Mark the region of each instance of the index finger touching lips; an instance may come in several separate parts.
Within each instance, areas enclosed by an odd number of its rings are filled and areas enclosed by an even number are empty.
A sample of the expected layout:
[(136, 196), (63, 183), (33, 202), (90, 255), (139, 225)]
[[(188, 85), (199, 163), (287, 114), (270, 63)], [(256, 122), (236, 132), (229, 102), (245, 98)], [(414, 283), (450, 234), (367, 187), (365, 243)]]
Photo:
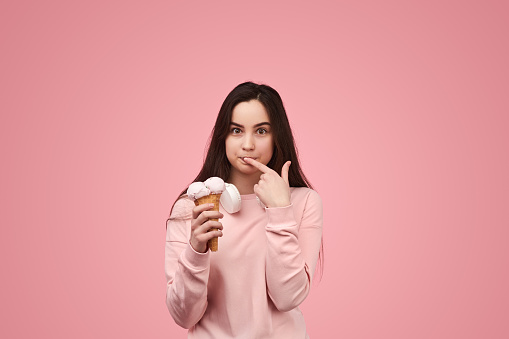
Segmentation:
[(265, 173), (266, 173), (272, 170), (271, 169), (258, 161), (251, 158), (245, 157), (247, 158), (243, 158), (244, 161), (249, 164), (257, 168), (261, 171)]

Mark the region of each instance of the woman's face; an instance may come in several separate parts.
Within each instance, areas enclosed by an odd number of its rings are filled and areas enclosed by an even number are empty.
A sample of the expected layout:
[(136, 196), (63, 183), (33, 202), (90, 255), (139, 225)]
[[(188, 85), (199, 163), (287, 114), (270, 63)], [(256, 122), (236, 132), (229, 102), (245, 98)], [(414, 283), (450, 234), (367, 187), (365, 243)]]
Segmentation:
[(243, 157), (250, 157), (266, 165), (272, 157), (273, 151), (273, 137), (268, 114), (262, 103), (257, 100), (252, 100), (247, 102), (242, 102), (236, 105), (233, 110), (229, 133), (226, 139), (226, 154), (228, 159), (232, 166), (231, 171), (240, 174), (250, 175), (261, 172), (257, 169), (243, 161)]

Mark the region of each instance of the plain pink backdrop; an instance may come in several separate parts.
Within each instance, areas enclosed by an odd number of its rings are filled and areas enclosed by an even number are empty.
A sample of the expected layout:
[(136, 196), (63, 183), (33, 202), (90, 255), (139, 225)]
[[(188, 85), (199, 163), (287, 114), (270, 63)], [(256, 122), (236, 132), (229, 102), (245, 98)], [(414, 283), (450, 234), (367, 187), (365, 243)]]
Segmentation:
[(203, 160), (204, 148), (223, 99), (236, 84), (249, 80), (266, 83), (277, 89), (283, 98), (297, 142), (302, 168), (324, 201), (325, 272), (302, 306), (311, 338), (509, 338), (509, 185), (508, 4), (502, 1), (319, 1), (298, 3), (294, 1), (138, 1), (7, 1), (0, 3), (1, 177), (1, 338), (184, 338), (186, 332), (173, 323), (165, 304), (164, 249), (166, 217), (176, 196), (196, 176)]

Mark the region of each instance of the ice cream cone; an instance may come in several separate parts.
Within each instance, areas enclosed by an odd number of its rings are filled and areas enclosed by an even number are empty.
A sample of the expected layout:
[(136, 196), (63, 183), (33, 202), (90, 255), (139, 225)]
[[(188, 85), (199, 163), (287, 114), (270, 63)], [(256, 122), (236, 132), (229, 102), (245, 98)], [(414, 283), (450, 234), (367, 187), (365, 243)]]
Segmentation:
[[(219, 211), (219, 205), (220, 201), (221, 193), (217, 194), (212, 194), (199, 198), (194, 201), (196, 206), (198, 206), (204, 204), (212, 203), (215, 205), (214, 206), (211, 210), (215, 211)], [(218, 249), (218, 239), (219, 238), (215, 237), (208, 241), (208, 245), (211, 251), (217, 251)], [(215, 231), (219, 229), (213, 228), (208, 231)], [(218, 220), (217, 218), (213, 218), (209, 220), (219, 221)]]

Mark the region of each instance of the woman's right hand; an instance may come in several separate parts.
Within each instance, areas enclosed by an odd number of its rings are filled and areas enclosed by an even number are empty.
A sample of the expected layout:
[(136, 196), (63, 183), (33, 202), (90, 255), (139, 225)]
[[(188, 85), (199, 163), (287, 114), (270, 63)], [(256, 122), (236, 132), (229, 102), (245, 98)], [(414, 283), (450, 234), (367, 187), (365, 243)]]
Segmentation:
[[(221, 230), (223, 229), (222, 223), (218, 221), (208, 220), (215, 218), (222, 218), (223, 214), (218, 211), (209, 211), (213, 206), (213, 204), (203, 204), (193, 208), (191, 226), (190, 244), (196, 252), (204, 253), (208, 250), (207, 241), (215, 237), (220, 237), (223, 235)], [(219, 230), (207, 232), (212, 228), (219, 229)]]

